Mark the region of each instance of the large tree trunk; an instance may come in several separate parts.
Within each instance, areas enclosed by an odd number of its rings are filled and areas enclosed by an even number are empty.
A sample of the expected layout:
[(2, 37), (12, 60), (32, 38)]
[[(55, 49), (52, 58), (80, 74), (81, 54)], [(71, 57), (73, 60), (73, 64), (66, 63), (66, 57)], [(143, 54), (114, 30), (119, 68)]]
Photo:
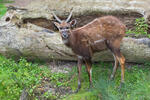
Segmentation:
[[(34, 0), (34, 2), (29, 2), (31, 0), (27, 0), (28, 2), (30, 4), (24, 6), (25, 9), (15, 8), (11, 7), (7, 12), (5, 16), (0, 20), (0, 53), (8, 57), (12, 57), (12, 56), (17, 58), (21, 57), (25, 57), (30, 60), (43, 60), (47, 61), (55, 59), (58, 60), (76, 60), (76, 57), (72, 50), (66, 47), (63, 43), (60, 36), (56, 31), (56, 29), (52, 23), (53, 19), (52, 14), (51, 16), (51, 11), (56, 10), (56, 14), (58, 14), (61, 18), (65, 18), (68, 13), (70, 8), (74, 7), (73, 18), (76, 18), (78, 22), (77, 27), (79, 27), (89, 22), (95, 18), (101, 16), (110, 14), (116, 16), (126, 24), (128, 29), (134, 29), (134, 23), (135, 19), (142, 16), (146, 18), (149, 23), (149, 6), (150, 5), (146, 6), (149, 1), (135, 0), (137, 3), (132, 2), (128, 2), (128, 0), (124, 0), (124, 2), (118, 1), (112, 3), (111, 0), (107, 1), (103, 1), (99, 0), (92, 2), (92, 0), (66, 0), (57, 2), (53, 0), (45, 0), (43, 3), (43, 0)], [(127, 62), (136, 62), (141, 63), (145, 61), (150, 61), (150, 39), (146, 38), (141, 38), (137, 39), (129, 37), (125, 37), (121, 46), (121, 51), (125, 57)], [(110, 51), (106, 49), (106, 51), (95, 53), (93, 57), (93, 61), (97, 61), (101, 60), (106, 61), (113, 61), (113, 57)], [(69, 3), (70, 7), (66, 7)], [(139, 5), (138, 3), (143, 3)], [(131, 6), (132, 3), (132, 8)]]

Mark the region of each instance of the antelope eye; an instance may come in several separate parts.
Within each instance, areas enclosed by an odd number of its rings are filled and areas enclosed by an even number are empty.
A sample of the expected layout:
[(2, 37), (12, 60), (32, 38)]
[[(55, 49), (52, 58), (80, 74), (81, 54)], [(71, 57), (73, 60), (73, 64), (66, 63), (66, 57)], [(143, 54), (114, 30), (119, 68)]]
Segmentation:
[(69, 27), (66, 27), (66, 29), (69, 29)]

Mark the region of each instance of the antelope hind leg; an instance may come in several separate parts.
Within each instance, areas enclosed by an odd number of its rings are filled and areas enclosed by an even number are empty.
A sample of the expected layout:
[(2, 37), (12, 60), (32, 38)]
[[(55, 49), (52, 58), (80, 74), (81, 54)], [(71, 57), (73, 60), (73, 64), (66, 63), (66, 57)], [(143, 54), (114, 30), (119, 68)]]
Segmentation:
[(85, 62), (86, 67), (89, 78), (89, 84), (90, 82), (89, 88), (93, 87), (92, 86), (92, 63), (90, 59), (86, 59)]
[(117, 56), (117, 58), (121, 66), (121, 81), (120, 86), (121, 88), (124, 83), (124, 78), (125, 66), (125, 60), (124, 56), (120, 53), (120, 56)]

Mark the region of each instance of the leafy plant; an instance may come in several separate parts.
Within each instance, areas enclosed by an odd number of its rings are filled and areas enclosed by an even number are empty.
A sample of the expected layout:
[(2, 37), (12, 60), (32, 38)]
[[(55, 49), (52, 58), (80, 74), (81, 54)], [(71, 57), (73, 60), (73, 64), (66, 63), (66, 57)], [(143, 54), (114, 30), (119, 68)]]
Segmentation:
[(4, 57), (0, 56), (0, 100), (18, 100), (20, 95), (20, 94), (24, 88), (26, 88), (28, 93), (31, 95), (33, 94), (33, 91), (37, 86), (41, 84), (41, 81), (43, 77), (49, 77), (50, 73), (48, 69), (46, 67), (40, 68), (37, 64), (33, 64), (28, 62), (24, 59), (20, 59), (18, 63), (17, 63), (11, 59), (7, 59)]
[(140, 18), (137, 18), (135, 24), (136, 25), (135, 30), (136, 34), (141, 34), (139, 33), (143, 34), (147, 34), (148, 27), (148, 23), (147, 25), (146, 22), (144, 18), (144, 17)]
[(50, 78), (52, 83), (57, 84), (55, 85), (59, 87), (62, 86), (67, 86), (68, 84), (67, 79), (69, 78), (68, 75), (69, 74), (61, 73), (55, 73), (51, 74), (51, 77)]
[(135, 21), (135, 29), (133, 30), (129, 30), (126, 32), (127, 34), (130, 33), (134, 33), (138, 35), (140, 34), (147, 35), (148, 27), (148, 25), (145, 20), (144, 17), (140, 17), (142, 18), (137, 18)]

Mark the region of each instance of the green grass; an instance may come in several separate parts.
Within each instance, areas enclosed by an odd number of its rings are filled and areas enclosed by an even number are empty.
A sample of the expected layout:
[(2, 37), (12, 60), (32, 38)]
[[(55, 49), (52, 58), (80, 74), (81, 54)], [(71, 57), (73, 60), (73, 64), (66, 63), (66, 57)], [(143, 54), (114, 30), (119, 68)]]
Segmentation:
[[(50, 69), (46, 66), (42, 64), (27, 62), (28, 61), (22, 58), (18, 61), (17, 62), (12, 59), (8, 59), (2, 56), (0, 56), (0, 100), (19, 100), (19, 98), (23, 90), (26, 89), (27, 93), (29, 94), (29, 98), (35, 99), (38, 100), (37, 98), (50, 98), (50, 100), (53, 98), (53, 99), (60, 98), (59, 95), (50, 93), (47, 91), (46, 91), (43, 93), (37, 89), (40, 88), (38, 87), (44, 88), (45, 84), (49, 84), (51, 86), (55, 87), (56, 89), (60, 87), (67, 87), (69, 83), (67, 82), (69, 77), (68, 74), (60, 73), (51, 73)], [(38, 94), (34, 92), (37, 90), (38, 90)], [(46, 78), (47, 80), (44, 79)]]
[(27, 88), (28, 93), (32, 95), (34, 88), (41, 84), (41, 81), (43, 77), (49, 77), (49, 72), (46, 67), (40, 68), (37, 64), (33, 64), (28, 62), (24, 59), (20, 59), (17, 63), (11, 59), (7, 59), (4, 57), (0, 56), (0, 100), (18, 100), (23, 89), (26, 88)]
[[(146, 63), (142, 65), (141, 64), (139, 68), (139, 65), (134, 64), (131, 68), (126, 68), (125, 73), (125, 85), (120, 89), (119, 90), (120, 80), (121, 76), (120, 75), (121, 73), (119, 68), (116, 74), (115, 80), (111, 81), (109, 79), (110, 74), (111, 76), (112, 70), (112, 63), (105, 62), (101, 62), (98, 64), (93, 64), (93, 71), (92, 75), (93, 81), (93, 88), (89, 89), (88, 88), (89, 85), (88, 76), (84, 66), (82, 66), (82, 78), (81, 76), (82, 87), (80, 91), (78, 93), (74, 94), (66, 94), (65, 96), (59, 97), (59, 95), (55, 95), (47, 91), (44, 93), (39, 95), (43, 96), (49, 100), (57, 100), (58, 98), (64, 100), (150, 100), (150, 68), (150, 63)], [(24, 59), (21, 59), (17, 62), (11, 59), (6, 59), (5, 57), (1, 56), (0, 57), (0, 100), (18, 100), (20, 96), (23, 89), (26, 88), (30, 96), (32, 96), (32, 99), (39, 100), (34, 92), (34, 90), (38, 88), (39, 86), (43, 86), (43, 78), (47, 78), (48, 79), (47, 83), (54, 84), (55, 88), (62, 87), (69, 87), (74, 91), (76, 90), (77, 86), (77, 70), (75, 66), (68, 74), (62, 73), (51, 73), (49, 69), (45, 66), (39, 67), (42, 66), (35, 63), (28, 62)]]
[[(0, 3), (0, 18), (6, 13), (7, 9), (4, 4)], [(1, 3), (2, 0), (0, 0)]]
[[(150, 100), (150, 71), (150, 67), (149, 63), (148, 63), (142, 66), (145, 68), (139, 68), (137, 64), (137, 66), (132, 66), (132, 68), (130, 69), (126, 69), (125, 74), (125, 85), (120, 89), (119, 90), (120, 80), (120, 69), (117, 71), (115, 80), (110, 82), (109, 77), (112, 71), (112, 65), (108, 63), (101, 63), (93, 66), (93, 76), (94, 88), (89, 91), (87, 91), (88, 85), (88, 77), (86, 73), (85, 69), (83, 66), (82, 79), (82, 87), (79, 93), (71, 95), (65, 98), (64, 100)], [(77, 86), (77, 78), (76, 78), (72, 81), (71, 85), (74, 90)]]

